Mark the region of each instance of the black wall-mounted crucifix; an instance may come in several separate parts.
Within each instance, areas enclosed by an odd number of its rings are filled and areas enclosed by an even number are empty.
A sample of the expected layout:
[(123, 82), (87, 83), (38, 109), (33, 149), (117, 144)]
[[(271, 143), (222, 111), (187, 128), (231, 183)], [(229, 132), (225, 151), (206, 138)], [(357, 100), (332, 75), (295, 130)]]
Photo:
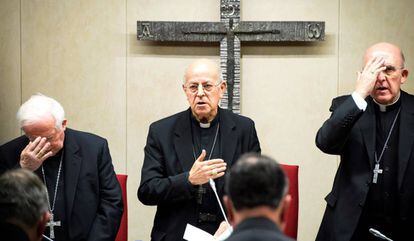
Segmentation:
[(220, 9), (221, 22), (183, 22), (161, 21), (137, 21), (137, 36), (138, 40), (174, 42), (172, 41), (185, 42), (220, 42), (220, 63), (224, 80), (227, 81), (228, 87), (227, 92), (221, 102), (221, 107), (231, 109), (236, 113), (240, 113), (240, 42), (300, 42), (323, 41), (325, 34), (325, 22), (317, 21), (272, 21), (268, 22), (256, 21), (240, 21), (240, 0), (221, 0)]

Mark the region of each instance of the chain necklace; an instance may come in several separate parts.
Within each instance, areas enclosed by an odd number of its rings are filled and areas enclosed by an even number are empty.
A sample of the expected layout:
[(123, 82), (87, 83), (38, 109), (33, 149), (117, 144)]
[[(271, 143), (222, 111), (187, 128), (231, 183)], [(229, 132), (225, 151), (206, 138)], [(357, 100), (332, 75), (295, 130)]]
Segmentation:
[[(212, 154), (214, 150), (216, 143), (218, 135), (220, 124), (219, 122), (217, 125), (217, 127), (215, 135), (213, 142), (212, 148), (211, 148), (208, 159), (206, 160), (210, 160), (212, 156)], [(196, 157), (194, 143), (192, 147), (193, 149), (193, 155), (195, 162), (197, 158)]]
[(378, 179), (378, 174), (382, 174), (384, 170), (380, 169), (380, 163), (386, 148), (391, 135), (394, 128), (399, 115), (401, 110), (401, 107), (400, 107), (394, 119), (392, 124), (385, 142), (379, 157), (378, 159), (377, 154), (376, 150), (375, 152), (375, 165), (373, 171), (373, 179), (372, 183), (376, 184)]
[(44, 168), (43, 163), (42, 166), (42, 174), (44, 183), (46, 187), (47, 197), (49, 210), (51, 214), (51, 216), (50, 221), (45, 225), (50, 227), (50, 238), (53, 239), (55, 238), (54, 232), (54, 228), (55, 226), (60, 227), (62, 222), (58, 221), (54, 221), (54, 216), (53, 212), (55, 208), (56, 199), (60, 177), (61, 172), (64, 153), (64, 151), (62, 151), (56, 181), (53, 197), (53, 202), (51, 205), (49, 197), (49, 191), (48, 191)]

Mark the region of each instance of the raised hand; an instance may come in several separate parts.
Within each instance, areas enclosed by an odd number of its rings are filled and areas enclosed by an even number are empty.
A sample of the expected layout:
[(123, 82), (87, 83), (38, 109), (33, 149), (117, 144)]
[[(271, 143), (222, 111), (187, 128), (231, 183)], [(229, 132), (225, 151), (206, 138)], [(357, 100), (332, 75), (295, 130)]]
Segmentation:
[(384, 58), (380, 56), (376, 56), (368, 61), (361, 72), (358, 72), (358, 77), (356, 83), (356, 87), (355, 91), (363, 98), (365, 98), (370, 95), (374, 88), (379, 73), (386, 69), (385, 65), (384, 67), (385, 60)]
[(225, 174), (226, 166), (227, 164), (221, 159), (215, 159), (204, 161), (204, 160), (206, 156), (206, 152), (204, 149), (197, 159), (194, 163), (189, 173), (189, 178), (188, 178), (191, 184), (196, 185), (201, 185), (205, 183), (207, 183), (210, 178), (215, 179), (220, 177), (224, 175)]
[(20, 167), (25, 168), (33, 171), (37, 169), (42, 165), (43, 161), (52, 156), (52, 151), (50, 151), (50, 143), (48, 142), (47, 141), (45, 137), (38, 137), (33, 141), (29, 142), (29, 143), (22, 152), (20, 156)]

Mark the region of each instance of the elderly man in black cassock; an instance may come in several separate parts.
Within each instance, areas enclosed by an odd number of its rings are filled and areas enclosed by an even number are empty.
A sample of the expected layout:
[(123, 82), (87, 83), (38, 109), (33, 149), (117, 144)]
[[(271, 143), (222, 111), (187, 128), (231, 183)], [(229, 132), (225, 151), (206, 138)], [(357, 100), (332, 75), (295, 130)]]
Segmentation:
[(316, 137), (316, 145), (326, 153), (340, 155), (341, 159), (332, 190), (326, 198), (327, 205), (323, 220), (316, 241), (380, 240), (373, 235), (381, 233), (394, 241), (412, 239), (411, 230), (414, 226), (414, 156), (413, 152), (414, 136), (414, 96), (403, 91), (399, 88), (407, 80), (408, 72), (405, 66), (404, 56), (400, 48), (390, 43), (377, 43), (366, 50), (364, 57), (364, 67), (358, 74), (355, 90), (352, 95), (342, 96), (334, 99), (330, 110), (332, 114), (319, 130)]
[(222, 79), (219, 66), (210, 60), (201, 59), (192, 63), (185, 72), (185, 79), (182, 87), (190, 106), (187, 110), (152, 123), (150, 127), (145, 148), (145, 156), (141, 174), (141, 181), (138, 191), (138, 198), (144, 205), (157, 205), (157, 210), (151, 235), (151, 240), (160, 240), (171, 241), (182, 240), (187, 222), (214, 235), (220, 223), (224, 219), (212, 190), (208, 184), (209, 180), (214, 178), (220, 198), (223, 196), (223, 189), (224, 181), (222, 177), (227, 169), (245, 152), (260, 152), (260, 147), (255, 128), (254, 122), (250, 119), (219, 107), (219, 102), (225, 92), (227, 84)]
[(122, 192), (114, 171), (107, 141), (103, 138), (92, 134), (68, 128), (63, 107), (55, 99), (39, 94), (32, 96), (20, 107), (17, 115), (21, 128), (25, 134), (0, 146), (0, 173), (9, 169), (24, 168), (32, 171), (39, 176), (47, 188), (48, 206), (51, 216), (46, 228), (45, 236), (56, 241), (69, 240), (96, 241), (115, 240), (123, 211)]

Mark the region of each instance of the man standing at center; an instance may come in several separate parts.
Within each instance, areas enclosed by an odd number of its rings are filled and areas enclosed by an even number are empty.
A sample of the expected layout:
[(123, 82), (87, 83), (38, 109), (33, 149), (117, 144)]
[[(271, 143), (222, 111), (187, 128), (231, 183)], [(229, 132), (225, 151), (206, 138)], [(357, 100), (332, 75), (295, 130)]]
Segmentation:
[(157, 205), (157, 210), (151, 235), (151, 240), (182, 240), (187, 222), (212, 234), (216, 231), (220, 223), (224, 219), (212, 190), (208, 184), (210, 178), (215, 180), (219, 197), (223, 197), (224, 178), (219, 178), (224, 175), (226, 170), (245, 152), (260, 152), (260, 146), (257, 136), (254, 123), (251, 119), (235, 114), (228, 110), (221, 109), (218, 105), (225, 92), (227, 84), (222, 79), (219, 65), (209, 60), (201, 59), (190, 64), (185, 73), (183, 86), (190, 108), (184, 111), (155, 122), (150, 126), (145, 149), (145, 157), (142, 169), (140, 186), (138, 190), (138, 198), (144, 205)]

